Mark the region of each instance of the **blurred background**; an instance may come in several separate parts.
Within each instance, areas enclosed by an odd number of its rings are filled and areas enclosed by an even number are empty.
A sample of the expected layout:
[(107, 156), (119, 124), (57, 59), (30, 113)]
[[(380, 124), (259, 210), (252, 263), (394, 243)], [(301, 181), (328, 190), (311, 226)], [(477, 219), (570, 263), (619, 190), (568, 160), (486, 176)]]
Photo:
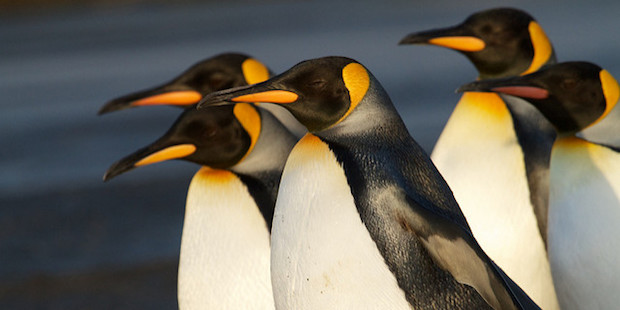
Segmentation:
[(198, 166), (183, 162), (168, 162), (138, 169), (104, 184), (101, 179), (110, 164), (161, 136), (181, 111), (167, 106), (133, 109), (97, 117), (96, 112), (109, 99), (168, 81), (194, 63), (222, 52), (235, 51), (250, 54), (278, 73), (305, 59), (331, 55), (349, 56), (366, 65), (386, 88), (414, 138), (429, 152), (459, 97), (453, 90), (476, 77), (474, 67), (459, 53), (436, 47), (396, 45), (409, 32), (458, 24), (473, 12), (499, 6), (521, 7), (535, 16), (553, 42), (559, 60), (586, 60), (595, 62), (620, 78), (619, 2), (614, 0), (594, 1), (500, 1), (461, 1), (425, 0), (351, 1), (329, 0), (307, 1), (216, 1), (78, 0), (0, 0), (0, 201), (0, 309), (176, 309), (176, 275), (187, 185)]

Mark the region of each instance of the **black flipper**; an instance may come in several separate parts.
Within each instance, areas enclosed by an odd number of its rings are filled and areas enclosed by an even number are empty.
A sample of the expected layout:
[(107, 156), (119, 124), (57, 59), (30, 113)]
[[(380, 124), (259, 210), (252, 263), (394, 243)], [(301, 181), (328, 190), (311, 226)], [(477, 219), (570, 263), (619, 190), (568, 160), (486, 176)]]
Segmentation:
[(418, 237), (434, 261), (443, 269), (447, 271), (459, 282), (473, 287), (494, 309), (540, 309), (501, 269), (496, 266), (484, 252), (475, 240), (472, 234), (461, 227), (448, 218), (427, 208), (416, 202), (417, 201), (407, 195), (398, 200), (404, 204), (403, 209), (412, 211), (401, 213), (401, 220), (406, 220), (413, 233)]

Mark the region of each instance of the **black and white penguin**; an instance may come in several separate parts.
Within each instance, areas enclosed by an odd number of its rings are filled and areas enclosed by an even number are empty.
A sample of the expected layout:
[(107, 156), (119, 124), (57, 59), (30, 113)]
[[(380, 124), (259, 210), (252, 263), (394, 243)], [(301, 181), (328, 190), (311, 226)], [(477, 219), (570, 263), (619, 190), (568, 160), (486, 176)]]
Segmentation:
[[(544, 309), (559, 309), (546, 252), (549, 164), (549, 159), (555, 133), (553, 128), (535, 108), (516, 102), (522, 100), (514, 98), (501, 98), (493, 93), (466, 92), (457, 104), (433, 150), (431, 158), (450, 186), (477, 240), (488, 255)], [(475, 66), (481, 79), (515, 76), (533, 72), (547, 65), (555, 63), (555, 54), (551, 43), (538, 23), (526, 12), (510, 8), (497, 8), (474, 13), (462, 23), (455, 26), (410, 34), (402, 40), (400, 44), (432, 44), (456, 50), (465, 55)]]
[(204, 166), (193, 177), (188, 191), (181, 246), (178, 281), (178, 300), (180, 309), (274, 309), (270, 272), (270, 232), (276, 196), (281, 175), (287, 156), (297, 140), (271, 113), (248, 103), (240, 103), (233, 106), (213, 107), (201, 110), (186, 109), (168, 132), (154, 143), (128, 156), (111, 166), (104, 176), (106, 180), (137, 167), (172, 159), (187, 160)]
[(577, 137), (576, 133), (597, 124), (610, 115), (620, 96), (620, 87), (610, 73), (596, 65), (584, 62), (568, 62), (552, 66), (547, 69), (521, 77), (477, 82), (463, 86), (462, 91), (490, 91), (522, 98), (541, 111), (557, 129), (558, 137), (552, 148), (550, 177), (549, 236), (548, 243), (549, 259), (559, 301), (563, 309), (615, 309), (620, 303), (620, 283), (616, 277), (620, 272), (620, 162), (620, 148), (588, 141)]
[(272, 281), (277, 309), (534, 309), (538, 308), (486, 255), (476, 242), (448, 186), (420, 146), (412, 139), (384, 89), (366, 68), (352, 59), (341, 57), (326, 57), (303, 62), (268, 81), (251, 86), (216, 92), (206, 96), (198, 107), (247, 101), (272, 102), (287, 108), (310, 131), (293, 149), (286, 163), (277, 199), (272, 231)]

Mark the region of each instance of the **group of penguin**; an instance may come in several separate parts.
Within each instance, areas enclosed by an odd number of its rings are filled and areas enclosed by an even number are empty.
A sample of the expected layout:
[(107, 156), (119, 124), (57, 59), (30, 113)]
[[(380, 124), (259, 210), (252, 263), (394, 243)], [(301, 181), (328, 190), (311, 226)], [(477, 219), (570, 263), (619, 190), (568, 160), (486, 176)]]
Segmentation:
[(221, 54), (194, 65), (169, 83), (109, 101), (99, 114), (140, 106), (171, 105), (185, 108), (170, 130), (155, 142), (113, 164), (104, 176), (104, 181), (137, 167), (178, 158), (202, 165), (188, 188), (178, 273), (178, 302), (181, 309), (611, 309), (620, 305), (620, 149), (603, 141), (589, 142), (581, 131), (604, 120), (620, 97), (620, 86), (608, 71), (588, 62), (556, 62), (555, 51), (540, 25), (527, 13), (513, 8), (497, 8), (475, 13), (456, 26), (409, 34), (399, 44), (428, 44), (450, 48), (464, 54), (478, 69), (478, 79), (459, 88), (462, 94), (430, 157), (415, 143), (379, 81), (360, 62), (344, 57), (325, 57), (301, 62), (282, 74), (273, 75), (265, 65), (250, 56), (232, 53)]

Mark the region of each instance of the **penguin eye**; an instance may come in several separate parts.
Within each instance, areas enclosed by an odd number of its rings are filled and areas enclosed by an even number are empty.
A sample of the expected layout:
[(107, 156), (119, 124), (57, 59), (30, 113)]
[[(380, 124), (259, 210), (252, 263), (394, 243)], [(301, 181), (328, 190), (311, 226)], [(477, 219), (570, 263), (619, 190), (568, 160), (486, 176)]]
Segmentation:
[(204, 139), (208, 139), (212, 138), (217, 135), (218, 129), (219, 128), (212, 126), (208, 126), (204, 128), (202, 136)]
[(574, 88), (577, 84), (577, 82), (575, 79), (569, 78), (571, 79), (566, 79), (562, 81), (561, 85), (562, 89), (566, 90), (570, 90)]
[(485, 25), (481, 27), (480, 32), (483, 34), (487, 35), (493, 33), (494, 31), (493, 27), (489, 24), (485, 24)]
[(232, 82), (225, 74), (221, 73), (215, 73), (208, 77), (208, 79), (206, 83), (210, 86), (212, 90), (220, 90), (230, 88), (232, 87)]
[(222, 72), (212, 72), (201, 72), (194, 76), (191, 83), (193, 87), (207, 91), (215, 91), (225, 89), (231, 87), (232, 82), (228, 76)]
[(206, 124), (200, 121), (191, 121), (184, 130), (187, 135), (191, 136), (195, 139), (199, 141), (206, 141), (212, 138), (217, 135), (219, 130), (217, 126)]
[(325, 86), (326, 82), (324, 79), (316, 79), (312, 81), (308, 84), (308, 85), (313, 88), (318, 89), (322, 88)]

